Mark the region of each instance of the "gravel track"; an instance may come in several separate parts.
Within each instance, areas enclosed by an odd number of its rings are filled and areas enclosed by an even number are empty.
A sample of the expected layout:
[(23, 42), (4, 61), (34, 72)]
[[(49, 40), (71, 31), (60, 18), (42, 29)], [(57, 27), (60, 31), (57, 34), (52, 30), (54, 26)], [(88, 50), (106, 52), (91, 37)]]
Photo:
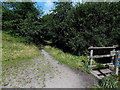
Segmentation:
[(42, 50), (41, 51), (44, 56), (42, 57), (36, 58), (38, 59), (29, 60), (29, 62), (22, 63), (19, 65), (15, 67), (2, 67), (3, 75), (2, 77), (3, 81), (1, 85), (2, 88), (88, 88), (97, 83), (96, 79), (92, 76), (86, 73), (79, 71), (78, 71), (71, 69), (65, 65), (60, 63), (52, 58), (46, 51)]

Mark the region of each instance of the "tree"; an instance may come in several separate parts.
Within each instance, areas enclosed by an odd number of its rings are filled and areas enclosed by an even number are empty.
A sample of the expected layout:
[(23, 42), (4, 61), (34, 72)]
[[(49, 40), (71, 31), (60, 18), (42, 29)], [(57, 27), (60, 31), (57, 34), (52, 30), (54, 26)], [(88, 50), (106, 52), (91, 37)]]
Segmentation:
[(33, 37), (34, 38), (36, 33), (38, 33), (40, 29), (38, 28), (41, 22), (39, 22), (40, 20), (39, 16), (43, 13), (40, 11), (39, 13), (39, 10), (33, 5), (36, 3), (30, 2), (18, 2), (20, 3), (16, 2), (5, 2), (2, 4), (3, 8), (3, 16), (2, 14), (3, 20), (3, 30), (5, 30), (10, 33), (16, 35), (20, 36), (29, 37), (31, 41), (32, 39), (33, 41)]
[(54, 33), (54, 36), (52, 37), (53, 43), (56, 43), (57, 45), (61, 45), (62, 41), (60, 40), (64, 40), (62, 36), (64, 32), (65, 28), (66, 30), (66, 25), (65, 21), (68, 13), (71, 9), (72, 7), (72, 2), (55, 2), (55, 4), (56, 6), (51, 15), (52, 15), (53, 21), (53, 25), (54, 27), (52, 29), (52, 33)]
[(50, 36), (50, 37), (52, 41), (56, 46), (74, 54), (79, 55), (87, 54), (89, 45), (90, 46), (108, 46), (116, 44), (119, 44), (119, 40), (120, 32), (118, 22), (119, 24), (119, 7), (120, 3), (119, 2), (117, 3), (108, 2), (94, 3), (91, 2), (82, 4), (78, 3), (76, 6), (72, 7), (70, 3), (62, 2), (58, 2), (60, 3), (56, 3), (56, 6), (52, 13), (46, 16), (44, 18), (46, 17), (46, 28), (47, 34), (45, 35)]

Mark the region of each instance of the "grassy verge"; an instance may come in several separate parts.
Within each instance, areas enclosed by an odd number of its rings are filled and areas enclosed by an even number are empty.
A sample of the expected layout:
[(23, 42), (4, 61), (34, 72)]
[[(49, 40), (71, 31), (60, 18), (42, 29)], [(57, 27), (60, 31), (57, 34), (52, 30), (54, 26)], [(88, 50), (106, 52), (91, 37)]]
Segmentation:
[(57, 60), (61, 63), (63, 63), (67, 65), (72, 68), (84, 71), (88, 71), (91, 69), (89, 68), (88, 67), (88, 59), (84, 56), (77, 56), (66, 53), (65, 53), (59, 49), (53, 47), (47, 46), (45, 46), (45, 50)]
[(15, 65), (20, 64), (18, 63), (23, 62), (31, 59), (36, 57), (40, 55), (40, 53), (38, 49), (35, 45), (31, 44), (29, 44), (25, 43), (23, 38), (15, 38), (5, 33), (2, 33), (2, 66)]
[[(88, 59), (84, 56), (77, 56), (66, 53), (65, 53), (62, 51), (60, 49), (49, 46), (45, 46), (45, 50), (52, 56), (61, 63), (63, 63), (67, 65), (72, 68), (80, 70), (89, 72), (90, 68), (88, 68)], [(111, 77), (106, 77), (101, 80), (99, 80), (99, 85), (96, 85), (91, 88), (97, 88), (95, 89), (100, 88), (120, 88), (120, 76), (109, 76)], [(95, 65), (95, 62), (94, 63)]]

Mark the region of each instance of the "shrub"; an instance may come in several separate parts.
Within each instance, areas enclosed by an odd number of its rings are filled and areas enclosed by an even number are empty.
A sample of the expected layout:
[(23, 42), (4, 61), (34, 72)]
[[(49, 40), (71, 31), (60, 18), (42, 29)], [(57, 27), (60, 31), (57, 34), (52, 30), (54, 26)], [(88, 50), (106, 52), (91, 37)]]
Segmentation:
[[(89, 46), (108, 46), (116, 44), (119, 44), (119, 40), (120, 32), (118, 23), (119, 19), (119, 8), (120, 2), (116, 2), (112, 3), (92, 3), (78, 4), (75, 6), (68, 9), (66, 7), (67, 11), (68, 12), (64, 12), (62, 10), (64, 9), (60, 8), (58, 10), (58, 7), (63, 5), (59, 3), (56, 7), (57, 7), (57, 9), (53, 10), (53, 13), (52, 13), (46, 16), (51, 16), (50, 19), (46, 21), (50, 22), (49, 20), (52, 20), (52, 22), (45, 27), (46, 29), (47, 36), (49, 36), (55, 45), (67, 51), (77, 55), (87, 54), (89, 52), (87, 51)], [(62, 15), (61, 12), (63, 12), (64, 13)], [(50, 25), (52, 26), (54, 27), (50, 27)], [(65, 9), (64, 11), (66, 11)], [(67, 16), (64, 16), (65, 15)], [(48, 28), (50, 29), (47, 29)], [(47, 33), (48, 32), (50, 33)]]
[(117, 79), (119, 78), (116, 76), (109, 76), (111, 77), (106, 77), (99, 81), (100, 86), (103, 88), (118, 88), (118, 83), (117, 85), (118, 81)]

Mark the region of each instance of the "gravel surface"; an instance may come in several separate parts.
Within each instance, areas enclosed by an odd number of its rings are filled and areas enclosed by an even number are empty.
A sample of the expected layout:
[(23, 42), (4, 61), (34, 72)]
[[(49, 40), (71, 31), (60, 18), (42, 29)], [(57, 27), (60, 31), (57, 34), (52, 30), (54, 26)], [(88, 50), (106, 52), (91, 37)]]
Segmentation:
[(26, 62), (19, 65), (15, 67), (3, 67), (3, 75), (2, 77), (3, 81), (1, 85), (2, 88), (88, 88), (97, 83), (96, 79), (92, 76), (86, 73), (79, 71), (78, 71), (71, 69), (65, 65), (60, 63), (52, 58), (46, 51), (42, 50), (41, 51), (44, 56), (42, 57), (36, 58), (38, 59), (29, 60), (29, 62)]

